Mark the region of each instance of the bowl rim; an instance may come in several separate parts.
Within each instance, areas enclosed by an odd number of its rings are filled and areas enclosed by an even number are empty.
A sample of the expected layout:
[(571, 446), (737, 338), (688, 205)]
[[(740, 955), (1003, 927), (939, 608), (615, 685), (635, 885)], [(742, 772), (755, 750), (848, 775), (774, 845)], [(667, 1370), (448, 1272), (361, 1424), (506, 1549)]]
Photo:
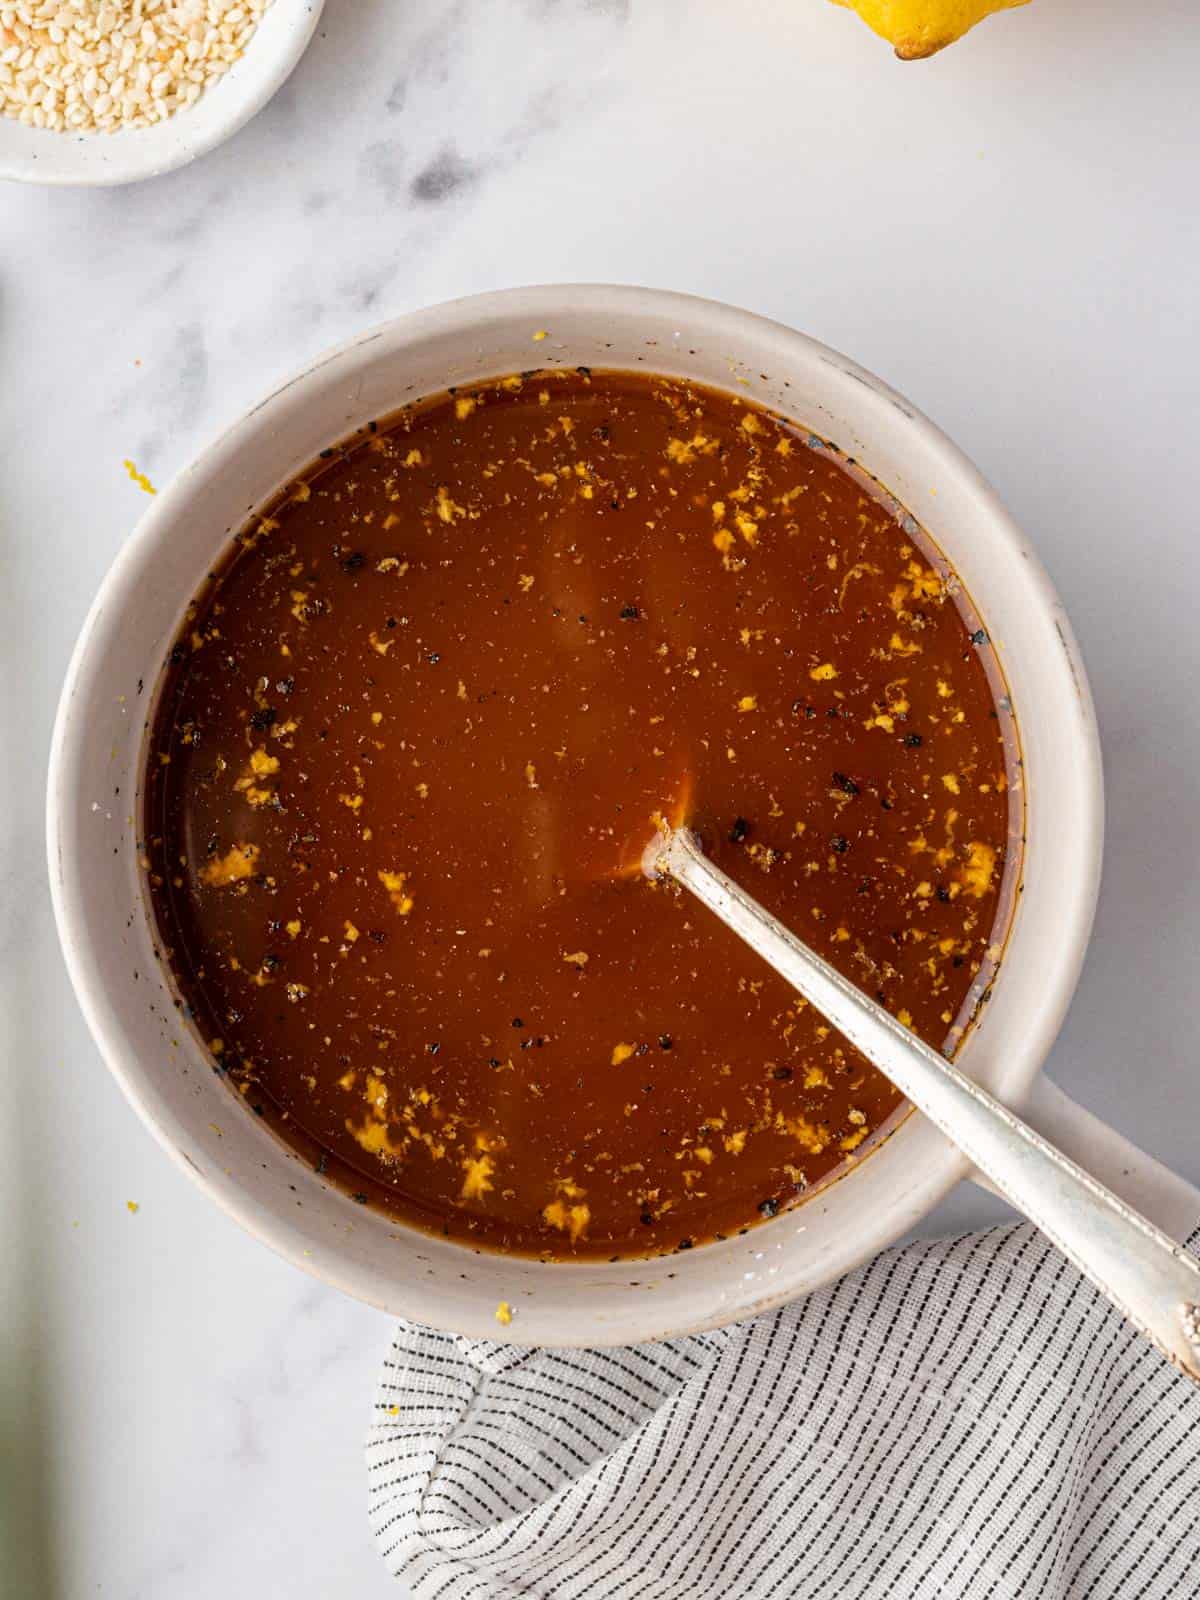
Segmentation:
[[(103, 614), (135, 604), (137, 572), (191, 495), (193, 484), (236, 448), (248, 423), (269, 424), (271, 411), (327, 369), (345, 363), (350, 377), (360, 356), (383, 340), (397, 350), (440, 334), (470, 335), (521, 316), (533, 326), (553, 325), (553, 304), (595, 312), (646, 313), (687, 322), (702, 319), (710, 337), (734, 349), (749, 324), (787, 342), (807, 359), (829, 363), (902, 414), (904, 428), (919, 437), (925, 453), (972, 495), (1039, 601), (1057, 634), (1077, 697), (1079, 714), (1066, 730), (1078, 779), (1068, 845), (1074, 862), (1073, 895), (1059, 909), (1056, 958), (1046, 973), (1022, 1052), (1024, 1077), (1005, 1097), (1018, 1107), (1032, 1089), (1066, 1014), (1085, 954), (1099, 887), (1103, 825), (1102, 771), (1095, 715), (1079, 650), (1049, 576), (992, 488), (960, 449), (918, 409), (866, 369), (787, 325), (725, 303), (638, 286), (570, 283), (493, 291), (422, 308), (366, 330), (319, 354), (242, 413), (195, 456), (148, 508), (109, 566), (81, 630), (65, 676), (51, 742), (47, 799), (47, 829), (52, 903), (72, 986), (101, 1055), (139, 1116), (180, 1167), (246, 1229), (310, 1275), (394, 1314), (401, 1309), (377, 1275), (339, 1257), (335, 1248), (309, 1252), (283, 1217), (270, 1216), (244, 1191), (201, 1173), (161, 1126), (143, 1093), (143, 1076), (117, 1017), (110, 1014), (94, 955), (77, 936), (79, 889), (70, 872), (81, 852), (71, 844), (65, 781), (71, 770), (71, 709), (79, 693), (88, 699), (91, 641)], [(517, 1324), (501, 1330), (486, 1307), (477, 1317), (440, 1320), (429, 1303), (423, 1303), (420, 1319), (469, 1335), (516, 1343), (595, 1344), (670, 1337), (708, 1329), (770, 1309), (807, 1291), (786, 1283), (729, 1309), (722, 1304), (665, 1324), (651, 1304), (583, 1337), (527, 1338)], [(856, 1239), (840, 1241), (822, 1281), (841, 1275), (884, 1248), (935, 1206), (972, 1169), (967, 1158), (926, 1123), (925, 1166), (907, 1179), (884, 1220), (860, 1227)], [(552, 1263), (542, 1270), (580, 1275), (583, 1264)]]
[[(13, 118), (0, 116), (0, 179), (48, 187), (115, 187), (166, 175), (205, 155), (242, 129), (276, 94), (301, 60), (319, 23), (326, 0), (271, 0), (243, 57), (204, 92), (197, 104), (147, 128), (122, 129), (112, 133), (87, 133), (31, 128)], [(279, 35), (270, 67), (260, 72), (252, 54), (259, 35), (276, 16), (285, 18), (272, 31)], [(228, 93), (228, 116), (214, 115), (195, 137), (188, 137), (189, 119), (210, 96), (220, 110), (223, 91), (241, 90), (241, 94)], [(14, 150), (4, 134), (12, 127), (25, 136)], [(93, 162), (87, 152), (94, 144), (107, 159)]]

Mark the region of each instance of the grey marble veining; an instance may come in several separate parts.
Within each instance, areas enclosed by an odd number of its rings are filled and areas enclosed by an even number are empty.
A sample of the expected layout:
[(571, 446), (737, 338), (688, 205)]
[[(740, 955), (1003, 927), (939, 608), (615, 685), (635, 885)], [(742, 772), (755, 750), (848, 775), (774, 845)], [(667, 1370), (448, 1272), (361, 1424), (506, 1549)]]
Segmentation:
[[(1038, 542), (1069, 604), (1089, 661), (1104, 731), (1111, 807), (1106, 888), (1081, 993), (1051, 1064), (1064, 1087), (1192, 1178), (1200, 1180), (1191, 958), (1199, 942), (1195, 442), (1200, 424), (1193, 112), (1200, 37), (1188, 0), (1077, 7), (1045, 0), (986, 24), (942, 58), (903, 66), (848, 13), (808, 0), (332, 0), (310, 52), (274, 103), (230, 143), (191, 167), (131, 190), (77, 192), (0, 187), (0, 1362), (0, 1566), (22, 1595), (162, 1600), (392, 1593), (367, 1537), (359, 1440), (387, 1328), (380, 1318), (295, 1274), (210, 1208), (144, 1135), (97, 1060), (66, 984), (51, 926), (42, 857), (41, 785), (54, 702), (70, 648), (96, 584), (145, 502), (121, 465), (127, 457), (162, 484), (246, 405), (334, 340), (419, 304), (506, 283), (586, 278), (650, 282), (736, 300), (793, 323), (860, 357), (926, 408), (976, 458)], [(994, 1200), (964, 1188), (926, 1226), (933, 1233), (998, 1217)]]

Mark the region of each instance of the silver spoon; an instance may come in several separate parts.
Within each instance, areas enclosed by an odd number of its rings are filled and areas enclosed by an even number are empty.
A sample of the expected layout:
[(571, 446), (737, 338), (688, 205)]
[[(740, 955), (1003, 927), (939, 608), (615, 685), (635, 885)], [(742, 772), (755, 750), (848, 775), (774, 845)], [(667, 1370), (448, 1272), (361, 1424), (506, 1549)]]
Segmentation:
[(704, 855), (697, 839), (687, 828), (663, 828), (646, 849), (641, 866), (649, 877), (667, 876), (688, 890), (808, 1000), (975, 1164), (1016, 1209), (1030, 1219), (1169, 1361), (1192, 1379), (1200, 1383), (1200, 1267), (1177, 1243), (1097, 1181), (854, 986), (771, 915)]

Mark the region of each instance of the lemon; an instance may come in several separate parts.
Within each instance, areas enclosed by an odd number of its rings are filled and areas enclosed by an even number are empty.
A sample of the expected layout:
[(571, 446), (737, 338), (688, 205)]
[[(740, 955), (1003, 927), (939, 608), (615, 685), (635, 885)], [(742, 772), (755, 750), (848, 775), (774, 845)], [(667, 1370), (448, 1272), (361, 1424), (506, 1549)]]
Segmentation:
[(931, 55), (959, 38), (977, 23), (994, 12), (1024, 4), (1028, 0), (833, 0), (837, 4), (855, 10), (875, 32), (893, 44), (897, 55), (903, 59), (914, 59)]

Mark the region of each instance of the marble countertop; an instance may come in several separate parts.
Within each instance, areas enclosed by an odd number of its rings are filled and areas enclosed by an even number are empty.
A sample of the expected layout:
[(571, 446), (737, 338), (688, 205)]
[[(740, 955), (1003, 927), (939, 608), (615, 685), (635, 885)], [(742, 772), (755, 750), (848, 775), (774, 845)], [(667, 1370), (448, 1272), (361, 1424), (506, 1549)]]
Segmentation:
[[(789, 322), (856, 356), (916, 400), (973, 455), (1037, 542), (1072, 612), (1093, 677), (1105, 742), (1110, 813), (1105, 891), (1082, 988), (1051, 1065), (1063, 1086), (1194, 1181), (1200, 1180), (1200, 1081), (1191, 1008), (1200, 935), (1197, 511), (1199, 222), (1193, 192), (1200, 32), (1190, 0), (1042, 0), (991, 22), (936, 61), (903, 66), (847, 12), (800, 0), (330, 0), (313, 48), (275, 102), (227, 146), (169, 178), (114, 192), (0, 189), (0, 1560), (16, 1595), (160, 1600), (396, 1593), (368, 1541), (361, 1442), (386, 1321), (305, 1279), (241, 1233), (171, 1167), (122, 1102), (87, 1037), (59, 960), (43, 869), (42, 786), (53, 707), (71, 644), (98, 580), (144, 505), (124, 458), (162, 484), (244, 406), (325, 345), (409, 307), (491, 286), (579, 278), (639, 281), (732, 299)], [(925, 1225), (931, 1234), (1001, 1216), (999, 1202), (963, 1187)]]

